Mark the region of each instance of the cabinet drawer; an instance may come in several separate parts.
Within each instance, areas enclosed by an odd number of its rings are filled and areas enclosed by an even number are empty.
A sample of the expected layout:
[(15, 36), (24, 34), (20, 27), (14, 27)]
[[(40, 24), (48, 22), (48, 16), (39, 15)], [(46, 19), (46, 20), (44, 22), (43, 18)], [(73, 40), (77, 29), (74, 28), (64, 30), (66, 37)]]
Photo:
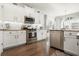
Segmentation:
[(64, 32), (64, 37), (75, 37), (76, 38), (78, 32)]
[(64, 36), (64, 38), (76, 39), (78, 37), (74, 36)]
[(78, 32), (64, 32), (64, 35), (77, 35)]

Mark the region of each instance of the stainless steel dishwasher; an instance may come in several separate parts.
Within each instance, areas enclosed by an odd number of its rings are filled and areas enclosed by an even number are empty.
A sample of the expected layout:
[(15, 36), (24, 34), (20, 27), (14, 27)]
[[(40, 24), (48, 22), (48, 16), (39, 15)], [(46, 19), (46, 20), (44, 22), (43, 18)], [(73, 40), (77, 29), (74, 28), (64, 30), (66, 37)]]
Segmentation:
[(50, 46), (55, 48), (63, 50), (64, 42), (63, 43), (64, 37), (64, 31), (60, 30), (51, 30), (50, 33)]

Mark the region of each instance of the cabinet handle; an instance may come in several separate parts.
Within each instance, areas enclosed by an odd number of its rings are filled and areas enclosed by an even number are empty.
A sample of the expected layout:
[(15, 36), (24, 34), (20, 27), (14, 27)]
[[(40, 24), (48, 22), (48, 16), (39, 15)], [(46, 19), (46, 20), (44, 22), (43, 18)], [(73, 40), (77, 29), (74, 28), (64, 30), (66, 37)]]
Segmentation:
[(65, 39), (64, 40), (65, 42)]
[(3, 45), (3, 43), (0, 44)]
[(16, 34), (15, 37), (16, 39)]
[(76, 39), (79, 39), (79, 36), (76, 36)]
[(72, 35), (72, 33), (69, 33), (69, 35)]
[(17, 39), (19, 37), (17, 34)]
[(78, 41), (77, 43), (77, 47), (79, 45)]
[(42, 35), (44, 34), (42, 33), (41, 33)]
[(11, 34), (11, 32), (8, 33)]

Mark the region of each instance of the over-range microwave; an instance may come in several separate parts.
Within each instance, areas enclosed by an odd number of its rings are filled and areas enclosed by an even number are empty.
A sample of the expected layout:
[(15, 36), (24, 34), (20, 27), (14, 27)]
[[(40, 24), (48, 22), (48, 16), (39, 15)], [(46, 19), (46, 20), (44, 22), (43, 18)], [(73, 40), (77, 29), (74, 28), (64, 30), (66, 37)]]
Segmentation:
[(35, 22), (35, 18), (31, 17), (24, 16), (24, 20), (25, 18), (24, 23), (30, 24), (34, 24)]

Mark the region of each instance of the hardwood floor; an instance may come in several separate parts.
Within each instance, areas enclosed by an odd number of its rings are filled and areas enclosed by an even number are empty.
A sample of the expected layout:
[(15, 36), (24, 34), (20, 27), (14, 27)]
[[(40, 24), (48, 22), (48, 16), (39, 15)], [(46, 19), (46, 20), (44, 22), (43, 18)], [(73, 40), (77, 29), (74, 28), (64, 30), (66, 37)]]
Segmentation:
[(55, 48), (50, 48), (48, 52), (47, 51), (45, 47), (47, 47), (45, 45), (45, 41), (41, 41), (43, 42), (33, 43), (35, 44), (24, 45), (13, 48), (5, 50), (4, 51), (2, 54), (2, 56), (48, 56), (46, 55), (51, 56), (70, 56), (68, 55), (63, 52), (59, 50), (53, 49)]
[(44, 56), (48, 54), (47, 49), (46, 45), (47, 47), (46, 42), (47, 41), (43, 41), (39, 42), (30, 44), (25, 45), (27, 44), (13, 48), (9, 49), (3, 51), (2, 56)]
[(51, 48), (49, 50), (49, 55), (52, 56), (71, 56), (69, 55), (64, 52), (57, 49)]

